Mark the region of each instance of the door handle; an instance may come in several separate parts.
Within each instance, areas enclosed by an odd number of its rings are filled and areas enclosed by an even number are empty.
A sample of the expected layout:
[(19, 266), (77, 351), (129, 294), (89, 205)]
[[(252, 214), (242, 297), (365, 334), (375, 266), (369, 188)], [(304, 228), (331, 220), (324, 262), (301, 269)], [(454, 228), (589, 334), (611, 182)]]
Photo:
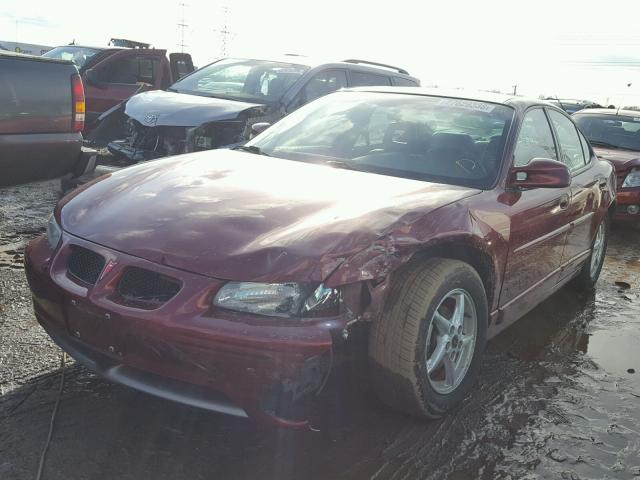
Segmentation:
[(569, 199), (568, 195), (563, 195), (559, 200), (558, 205), (561, 210), (566, 210), (569, 206)]

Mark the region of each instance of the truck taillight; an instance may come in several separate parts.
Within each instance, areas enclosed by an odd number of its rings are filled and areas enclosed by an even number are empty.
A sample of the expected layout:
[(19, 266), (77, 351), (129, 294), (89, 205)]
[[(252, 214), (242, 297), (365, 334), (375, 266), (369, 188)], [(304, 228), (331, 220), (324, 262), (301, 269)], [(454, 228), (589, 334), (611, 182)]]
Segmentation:
[(73, 105), (73, 117), (72, 126), (74, 132), (80, 132), (84, 129), (85, 117), (85, 97), (83, 84), (80, 75), (74, 74), (71, 78)]

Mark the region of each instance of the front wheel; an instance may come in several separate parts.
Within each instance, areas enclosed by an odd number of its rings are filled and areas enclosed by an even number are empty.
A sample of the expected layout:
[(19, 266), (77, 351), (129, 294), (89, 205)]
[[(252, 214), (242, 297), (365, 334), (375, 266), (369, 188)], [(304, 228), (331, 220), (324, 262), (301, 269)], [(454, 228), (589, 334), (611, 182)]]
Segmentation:
[(412, 265), (397, 275), (381, 316), (373, 323), (369, 341), (369, 353), (373, 386), (382, 400), (393, 408), (422, 417), (433, 418), (440, 416), (461, 402), (472, 386), (479, 367), (481, 356), (485, 346), (488, 315), (487, 299), (483, 284), (477, 272), (469, 265), (461, 261), (435, 258), (418, 265)]
[(574, 285), (581, 290), (589, 290), (593, 289), (600, 275), (604, 262), (608, 243), (609, 229), (609, 218), (607, 214), (603, 219), (597, 228), (595, 236), (592, 242), (591, 253), (588, 259), (583, 266), (579, 274), (574, 281)]

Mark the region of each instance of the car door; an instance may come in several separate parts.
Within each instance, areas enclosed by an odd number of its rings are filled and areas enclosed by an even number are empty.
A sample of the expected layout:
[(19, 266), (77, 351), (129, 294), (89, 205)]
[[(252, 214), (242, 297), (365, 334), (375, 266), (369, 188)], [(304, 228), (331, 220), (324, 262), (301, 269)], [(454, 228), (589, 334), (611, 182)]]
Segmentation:
[(93, 71), (96, 82), (85, 80), (85, 92), (88, 123), (103, 112), (125, 100), (141, 90), (159, 88), (159, 76), (160, 60), (157, 56), (144, 51), (132, 49), (119, 51), (100, 62), (86, 72)]
[(595, 211), (600, 195), (600, 180), (606, 185), (605, 179), (598, 179), (593, 173), (592, 153), (588, 144), (571, 119), (559, 111), (548, 109), (548, 113), (561, 153), (560, 160), (567, 165), (572, 175), (570, 201), (569, 205), (565, 213), (570, 227), (567, 233), (567, 239), (562, 260), (563, 269), (561, 279), (573, 274), (588, 254), (591, 246), (592, 235), (595, 230)]
[[(570, 188), (532, 188), (523, 190), (512, 190), (504, 193), (504, 203), (510, 205), (511, 226), (509, 232), (509, 249), (500, 299), (500, 308), (508, 310), (510, 320), (515, 318), (547, 296), (550, 289), (556, 282), (561, 263), (568, 228), (566, 210), (569, 206)], [(515, 146), (512, 165), (517, 167), (527, 165), (533, 158), (543, 158), (558, 160), (558, 149), (547, 116), (543, 108), (535, 107), (525, 113)]]

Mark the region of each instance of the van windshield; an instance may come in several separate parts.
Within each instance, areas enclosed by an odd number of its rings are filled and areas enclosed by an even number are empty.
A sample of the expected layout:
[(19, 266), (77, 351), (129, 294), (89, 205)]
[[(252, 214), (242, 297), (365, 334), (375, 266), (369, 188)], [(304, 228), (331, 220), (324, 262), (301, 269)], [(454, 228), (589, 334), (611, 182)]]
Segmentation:
[(303, 65), (270, 61), (258, 60), (225, 59), (202, 68), (174, 84), (170, 90), (182, 93), (222, 98), (259, 103), (270, 103), (278, 101), (284, 94), (309, 68)]

